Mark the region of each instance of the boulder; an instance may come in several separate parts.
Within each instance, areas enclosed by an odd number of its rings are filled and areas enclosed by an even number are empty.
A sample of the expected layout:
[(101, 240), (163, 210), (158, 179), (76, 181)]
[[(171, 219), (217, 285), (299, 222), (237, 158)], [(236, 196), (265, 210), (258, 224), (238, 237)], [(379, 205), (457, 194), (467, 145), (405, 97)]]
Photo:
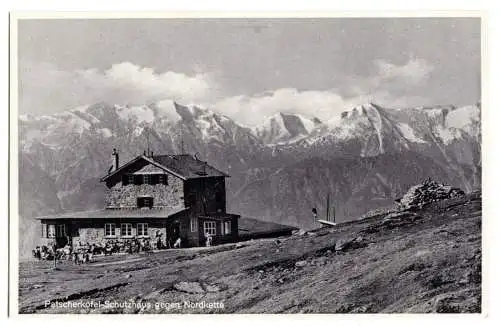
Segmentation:
[(427, 204), (437, 201), (465, 196), (465, 192), (460, 189), (445, 185), (432, 180), (429, 178), (422, 183), (411, 187), (405, 195), (397, 201), (400, 209), (409, 209), (420, 208)]
[(307, 265), (307, 262), (305, 261), (297, 261), (295, 264), (296, 267), (303, 267)]
[(195, 294), (200, 293), (204, 293), (205, 291), (199, 282), (180, 282), (175, 284), (174, 283), (174, 288), (178, 291)]
[(216, 285), (205, 284), (206, 291), (209, 292), (217, 292), (221, 291), (220, 287)]
[(342, 239), (340, 239), (336, 241), (334, 249), (336, 250), (334, 251), (340, 251), (344, 249), (346, 245), (346, 241)]
[(367, 245), (364, 238), (362, 236), (358, 236), (358, 237), (348, 240), (339, 239), (335, 244), (335, 248), (334, 246), (335, 251), (346, 251), (350, 249), (356, 249), (366, 247)]

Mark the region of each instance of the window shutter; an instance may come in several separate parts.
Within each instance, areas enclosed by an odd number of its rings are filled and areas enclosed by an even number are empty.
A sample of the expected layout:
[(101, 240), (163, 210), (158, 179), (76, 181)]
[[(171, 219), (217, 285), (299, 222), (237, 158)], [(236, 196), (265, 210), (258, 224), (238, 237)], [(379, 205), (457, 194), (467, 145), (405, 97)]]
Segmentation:
[(153, 173), (150, 177), (150, 184), (155, 185), (158, 183), (158, 175), (154, 174)]
[(134, 175), (134, 183), (135, 185), (139, 185), (142, 184), (142, 178), (143, 180), (142, 175)]

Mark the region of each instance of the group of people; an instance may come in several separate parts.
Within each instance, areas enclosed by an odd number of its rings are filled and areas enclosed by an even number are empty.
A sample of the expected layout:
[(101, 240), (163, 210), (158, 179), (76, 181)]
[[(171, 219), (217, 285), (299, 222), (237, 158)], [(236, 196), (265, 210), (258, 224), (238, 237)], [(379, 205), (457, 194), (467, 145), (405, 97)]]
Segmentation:
[(34, 257), (40, 260), (53, 260), (56, 255), (56, 253), (53, 248), (45, 245), (41, 245), (43, 246), (36, 246), (36, 248), (32, 250), (32, 253)]
[[(134, 238), (126, 239), (120, 241), (116, 239), (107, 240), (104, 244), (100, 243), (96, 244), (84, 243), (79, 242), (73, 245), (67, 244), (61, 248), (57, 248), (53, 245), (41, 245), (32, 250), (33, 257), (39, 260), (51, 260), (55, 259), (60, 260), (72, 260), (78, 264), (91, 261), (94, 255), (103, 254), (107, 256), (116, 253), (133, 253), (146, 252), (157, 249), (164, 249), (171, 246), (167, 240), (167, 245), (163, 244), (161, 237), (157, 237), (154, 242), (148, 239), (132, 237)], [(180, 247), (180, 239), (173, 245), (179, 247)]]
[[(130, 254), (144, 252), (148, 252), (152, 250), (172, 248), (182, 248), (182, 241), (180, 237), (170, 239), (166, 239), (165, 244), (162, 240), (162, 233), (157, 233), (153, 241), (147, 238), (139, 238), (133, 237), (129, 239), (117, 240), (119, 239), (109, 239), (103, 244), (91, 244), (88, 242), (84, 244), (80, 242), (74, 245), (67, 244), (62, 248), (57, 249), (55, 245), (46, 245), (38, 246), (32, 251), (33, 257), (39, 260), (71, 260), (76, 264), (86, 263), (92, 261), (94, 255), (104, 254), (106, 256), (121, 252)], [(212, 246), (213, 237), (207, 233), (205, 236), (206, 240), (205, 246)]]
[(50, 246), (43, 245), (41, 246), (37, 246), (32, 252), (35, 259), (42, 260), (71, 260), (78, 264), (87, 262), (91, 261), (94, 253), (92, 246), (81, 246), (77, 248), (73, 249), (73, 247), (68, 244), (62, 248), (58, 248), (54, 245)]

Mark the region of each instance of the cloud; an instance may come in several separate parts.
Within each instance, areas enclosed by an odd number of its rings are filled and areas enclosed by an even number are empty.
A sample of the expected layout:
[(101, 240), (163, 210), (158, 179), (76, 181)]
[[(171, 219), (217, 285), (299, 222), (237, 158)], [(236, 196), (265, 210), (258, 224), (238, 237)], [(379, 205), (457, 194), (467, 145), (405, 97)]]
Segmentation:
[(24, 62), (20, 70), (20, 101), (21, 111), (32, 110), (36, 108), (39, 113), (49, 113), (59, 111), (63, 108), (68, 108), (103, 101), (113, 103), (137, 105), (152, 101), (171, 99), (183, 102), (204, 102), (217, 92), (217, 85), (209, 74), (199, 73), (191, 76), (181, 73), (169, 71), (158, 73), (152, 69), (143, 67), (127, 62), (112, 65), (109, 69), (102, 71), (95, 69), (78, 70), (72, 71), (62, 70), (50, 64), (42, 63)]
[(422, 59), (409, 59), (407, 63), (402, 65), (397, 65), (384, 60), (375, 60), (374, 65), (376, 69), (376, 74), (370, 78), (367, 78), (369, 86), (368, 90), (375, 91), (387, 91), (392, 93), (393, 95), (398, 96), (415, 93), (418, 89), (430, 76), (434, 69), (434, 66)]
[(405, 64), (399, 66), (391, 63), (384, 60), (375, 60), (374, 62), (378, 70), (378, 78), (382, 81), (386, 81), (395, 80), (405, 82), (412, 84), (418, 84), (425, 80), (430, 74), (433, 71), (434, 67), (426, 61), (422, 59), (411, 59)]
[(340, 95), (330, 91), (299, 91), (293, 88), (285, 88), (251, 96), (236, 96), (227, 98), (217, 102), (214, 106), (217, 110), (248, 125), (253, 125), (257, 124), (267, 117), (279, 112), (294, 113), (300, 113), (309, 116), (315, 116), (321, 119), (326, 119), (342, 108), (344, 101)]
[(391, 107), (403, 107), (429, 104), (428, 98), (412, 94), (412, 90), (428, 78), (433, 69), (432, 65), (421, 59), (410, 59), (405, 65), (396, 65), (384, 60), (377, 60), (373, 62), (375, 73), (371, 75), (361, 76), (342, 76), (339, 88), (321, 91), (308, 90), (303, 92), (293, 88), (285, 88), (249, 96), (240, 95), (227, 98), (217, 102), (214, 106), (217, 110), (241, 122), (251, 125), (258, 124), (268, 117), (278, 112), (299, 113), (308, 116), (315, 116), (325, 121), (335, 117), (350, 107), (368, 102), (372, 102)]
[(147, 67), (141, 67), (129, 62), (118, 63), (105, 70), (90, 69), (70, 71), (59, 69), (51, 64), (22, 63), (20, 71), (20, 112), (51, 113), (74, 107), (103, 101), (115, 104), (141, 105), (153, 101), (158, 102), (175, 100), (181, 103), (208, 106), (215, 111), (225, 114), (240, 123), (251, 126), (260, 123), (266, 118), (279, 112), (298, 113), (311, 117), (315, 116), (325, 121), (337, 116), (349, 107), (371, 101), (386, 106), (402, 107), (429, 104), (427, 99), (416, 91), (430, 76), (434, 67), (423, 59), (409, 59), (407, 63), (400, 66), (384, 60), (374, 60), (372, 74), (361, 76), (339, 76), (341, 81), (336, 89), (316, 90), (298, 90), (294, 88), (282, 88), (258, 94), (233, 95), (225, 96), (213, 74), (200, 71), (193, 75), (169, 71), (159, 72)]

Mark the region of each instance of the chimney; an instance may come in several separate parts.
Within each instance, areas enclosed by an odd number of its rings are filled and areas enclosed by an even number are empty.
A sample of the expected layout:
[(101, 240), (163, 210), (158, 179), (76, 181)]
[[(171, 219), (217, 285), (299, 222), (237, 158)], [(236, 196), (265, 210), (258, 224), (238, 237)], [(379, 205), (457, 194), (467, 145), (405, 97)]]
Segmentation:
[(116, 149), (117, 148), (113, 148), (113, 152), (112, 154), (114, 157), (114, 170), (117, 170), (119, 167), (119, 155)]

